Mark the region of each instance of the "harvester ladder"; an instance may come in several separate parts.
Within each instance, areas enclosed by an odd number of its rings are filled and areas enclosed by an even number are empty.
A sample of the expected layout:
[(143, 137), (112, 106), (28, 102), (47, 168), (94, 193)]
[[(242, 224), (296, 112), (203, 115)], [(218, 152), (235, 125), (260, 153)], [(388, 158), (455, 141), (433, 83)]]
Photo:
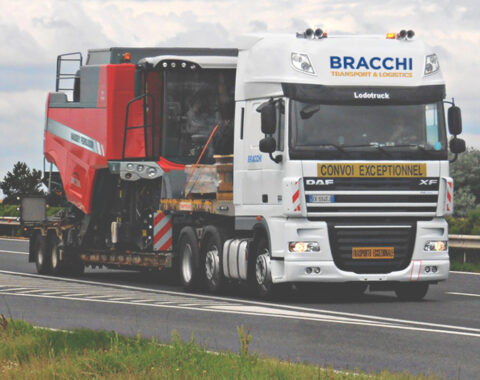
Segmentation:
[[(74, 87), (74, 83), (78, 76), (76, 71), (82, 66), (83, 62), (83, 58), (81, 52), (75, 52), (71, 53), (68, 53), (57, 56), (56, 79), (56, 87), (55, 85), (56, 92), (65, 92), (70, 91), (73, 97)], [(66, 62), (78, 62), (78, 68), (73, 72), (66, 72), (62, 71), (62, 63)], [(71, 87), (66, 86), (61, 84), (66, 82), (64, 81), (71, 81)], [(71, 68), (77, 66), (73, 64), (68, 64), (69, 71), (73, 69)]]

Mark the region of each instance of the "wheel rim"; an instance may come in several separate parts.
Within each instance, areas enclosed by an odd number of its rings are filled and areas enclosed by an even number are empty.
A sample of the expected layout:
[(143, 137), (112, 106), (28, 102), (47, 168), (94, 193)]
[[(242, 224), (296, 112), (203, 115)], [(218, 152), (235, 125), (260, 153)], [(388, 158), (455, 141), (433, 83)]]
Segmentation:
[(57, 247), (55, 243), (52, 247), (51, 259), (52, 267), (53, 268), (57, 268), (58, 264), (58, 262)]
[(186, 244), (183, 251), (182, 262), (182, 271), (183, 277), (186, 283), (190, 282), (192, 278), (192, 256), (193, 258), (192, 249), (190, 245), (191, 244)]
[(43, 250), (39, 247), (37, 250), (37, 262), (39, 266), (42, 266), (44, 261), (43, 252)]
[(258, 284), (261, 285), (265, 284), (267, 280), (268, 272), (268, 263), (269, 255), (268, 250), (265, 249), (263, 254), (262, 254), (257, 257), (256, 264), (256, 279)]
[(214, 282), (215, 282), (215, 280), (218, 275), (219, 260), (218, 253), (218, 249), (214, 244), (209, 251), (208, 250), (206, 254), (205, 265), (205, 271), (206, 277), (209, 281)]

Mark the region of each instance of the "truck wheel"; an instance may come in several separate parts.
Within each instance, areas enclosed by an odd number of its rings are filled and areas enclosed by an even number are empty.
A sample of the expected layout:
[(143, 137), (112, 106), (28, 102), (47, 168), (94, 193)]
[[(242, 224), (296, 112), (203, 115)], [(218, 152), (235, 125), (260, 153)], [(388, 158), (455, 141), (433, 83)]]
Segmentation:
[(207, 226), (205, 229), (205, 239), (202, 243), (202, 259), (204, 272), (203, 275), (206, 286), (211, 293), (218, 293), (223, 289), (224, 278), (222, 265), (223, 259), (223, 246), (224, 240), (223, 235), (217, 227), (213, 226)]
[(58, 238), (55, 232), (48, 235), (47, 244), (48, 250), (47, 248), (47, 253), (50, 257), (51, 269), (51, 273), (56, 276), (62, 272), (63, 264), (62, 259), (58, 245)]
[(43, 275), (47, 275), (51, 273), (50, 257), (46, 254), (46, 238), (38, 234), (34, 240), (34, 251), (36, 268), (38, 273)]
[(249, 278), (250, 286), (255, 295), (261, 298), (267, 299), (272, 297), (274, 292), (274, 288), (271, 277), (270, 251), (268, 243), (266, 238), (260, 237), (255, 244), (253, 259), (249, 264)]
[(180, 278), (184, 289), (187, 290), (193, 290), (197, 288), (199, 281), (200, 274), (199, 263), (199, 253), (198, 242), (194, 231), (192, 227), (184, 227), (180, 232), (177, 252), (179, 259)]
[(395, 289), (395, 292), (399, 300), (404, 301), (418, 301), (424, 298), (427, 293), (429, 288), (429, 284), (424, 282), (420, 282), (418, 283), (406, 283), (398, 284)]

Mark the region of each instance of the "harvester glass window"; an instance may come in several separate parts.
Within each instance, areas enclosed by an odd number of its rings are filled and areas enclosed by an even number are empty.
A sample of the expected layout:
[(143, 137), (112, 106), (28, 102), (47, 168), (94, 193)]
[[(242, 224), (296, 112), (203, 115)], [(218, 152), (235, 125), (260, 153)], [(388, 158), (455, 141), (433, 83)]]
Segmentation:
[(406, 105), (328, 105), (302, 102), (291, 100), (291, 131), (290, 144), (291, 150), (302, 156), (301, 152), (305, 152), (305, 159), (311, 152), (332, 156), (356, 158), (361, 159), (376, 156), (386, 158), (411, 159), (410, 153), (414, 152), (424, 156), (416, 158), (431, 159), (436, 152), (444, 154), (446, 150), (446, 138), (442, 103)]
[[(164, 121), (162, 137), (162, 156), (174, 162), (189, 164), (197, 160), (216, 125), (219, 126), (216, 132), (208, 146), (204, 155), (203, 163), (212, 163), (214, 154), (227, 154), (228, 150), (233, 150), (234, 83), (235, 77), (235, 70), (181, 70), (171, 70), (166, 72), (165, 104)], [(231, 129), (231, 138), (228, 137)]]

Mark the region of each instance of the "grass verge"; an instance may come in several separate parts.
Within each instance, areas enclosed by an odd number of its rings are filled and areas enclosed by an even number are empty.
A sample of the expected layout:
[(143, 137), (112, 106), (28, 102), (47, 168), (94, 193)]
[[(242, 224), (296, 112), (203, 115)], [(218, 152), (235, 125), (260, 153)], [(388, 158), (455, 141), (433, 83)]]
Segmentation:
[[(160, 344), (155, 340), (145, 340), (139, 335), (134, 338), (124, 337), (112, 332), (98, 332), (89, 330), (59, 331), (37, 328), (26, 322), (0, 318), (0, 378), (5, 379), (30, 378), (41, 379), (82, 379), (86, 378), (105, 379), (244, 379), (341, 379), (349, 380), (382, 379), (434, 379), (434, 376), (416, 376), (405, 373), (395, 374), (384, 372), (378, 374), (346, 373), (307, 364), (286, 362), (275, 359), (263, 358), (258, 355), (248, 353), (248, 345), (241, 344), (244, 350), (240, 354), (228, 353), (212, 353), (195, 343), (193, 337), (184, 343), (175, 332), (169, 345)], [(246, 336), (240, 336), (240, 344)]]
[(480, 273), (480, 263), (470, 263), (468, 262), (464, 263), (460, 261), (452, 260), (450, 269), (456, 271), (460, 271), (471, 272)]

